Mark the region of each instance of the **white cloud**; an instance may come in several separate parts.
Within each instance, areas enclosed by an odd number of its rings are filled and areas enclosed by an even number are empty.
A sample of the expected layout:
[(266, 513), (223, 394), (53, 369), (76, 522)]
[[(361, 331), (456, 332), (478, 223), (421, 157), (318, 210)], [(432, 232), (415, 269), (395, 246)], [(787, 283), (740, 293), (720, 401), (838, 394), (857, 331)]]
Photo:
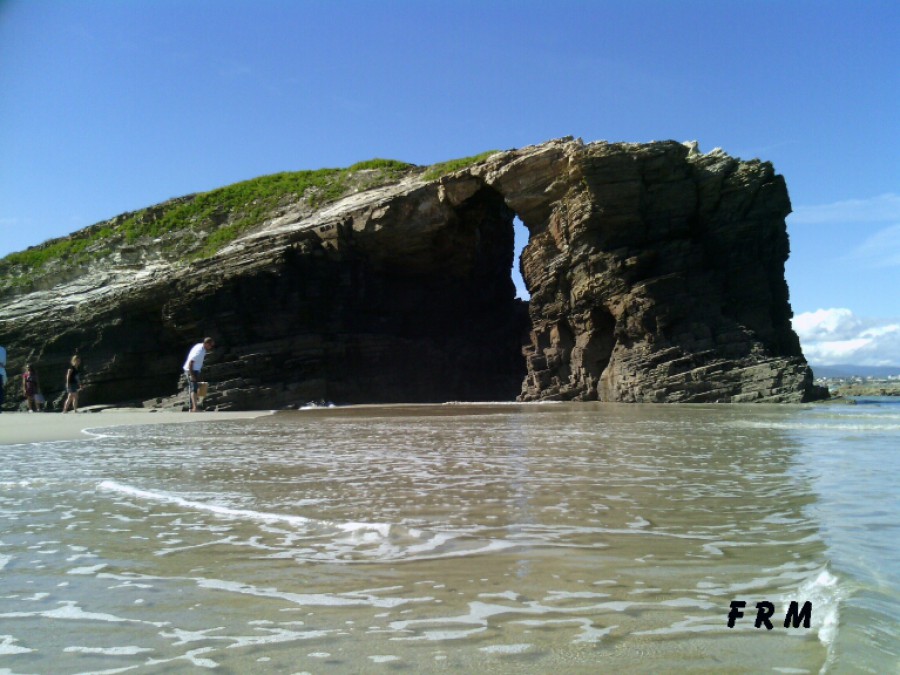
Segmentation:
[(804, 354), (809, 362), (815, 365), (851, 364), (855, 365), (882, 366), (900, 365), (900, 319), (868, 319), (855, 316), (851, 310), (844, 308), (832, 308), (798, 314), (793, 320), (793, 326), (800, 339)]
[(808, 312), (797, 315), (792, 321), (794, 329), (802, 339), (813, 340), (836, 340), (845, 339), (858, 333), (860, 328), (860, 322), (849, 309), (839, 308), (837, 309), (821, 309), (814, 312)]
[(840, 201), (827, 204), (804, 206), (797, 206), (790, 217), (791, 224), (831, 224), (900, 222), (900, 195), (891, 192), (867, 199), (856, 199)]
[(875, 327), (863, 331), (862, 336), (867, 337), (877, 338), (900, 332), (900, 324), (896, 323)]
[(869, 199), (853, 199), (818, 205), (798, 206), (790, 217), (791, 224), (810, 225), (842, 225), (851, 229), (867, 229), (884, 224), (880, 229), (870, 234), (859, 244), (845, 255), (844, 261), (851, 264), (857, 264), (872, 268), (900, 267), (900, 194), (886, 193)]
[(851, 258), (873, 267), (889, 267), (900, 266), (900, 223), (882, 229), (867, 238), (852, 253)]

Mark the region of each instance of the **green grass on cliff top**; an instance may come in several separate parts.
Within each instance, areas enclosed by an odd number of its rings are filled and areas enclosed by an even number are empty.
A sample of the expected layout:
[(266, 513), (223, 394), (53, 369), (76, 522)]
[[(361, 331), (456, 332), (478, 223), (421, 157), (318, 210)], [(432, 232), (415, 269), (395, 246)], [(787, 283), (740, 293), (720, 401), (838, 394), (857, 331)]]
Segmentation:
[(375, 159), (356, 164), (346, 169), (324, 169), (313, 171), (285, 172), (256, 178), (145, 209), (86, 228), (67, 237), (50, 241), (24, 251), (11, 254), (0, 261), (0, 267), (20, 266), (30, 268), (39, 267), (55, 259), (76, 257), (87, 249), (104, 242), (133, 244), (145, 238), (156, 239), (170, 232), (184, 229), (211, 230), (199, 252), (200, 256), (210, 255), (243, 232), (259, 224), (282, 200), (306, 198), (313, 207), (335, 200), (347, 191), (347, 179), (350, 174), (363, 170), (377, 170), (368, 187), (394, 180), (413, 165), (393, 160)]
[[(234, 239), (260, 225), (281, 205), (305, 199), (313, 209), (338, 199), (354, 190), (367, 189), (397, 181), (417, 166), (396, 160), (377, 158), (355, 164), (347, 168), (278, 173), (241, 182), (211, 191), (173, 200), (85, 228), (66, 237), (52, 240), (0, 259), (0, 290), (30, 287), (37, 278), (59, 264), (71, 270), (108, 256), (118, 247), (132, 245), (159, 245), (164, 252), (174, 239), (165, 235), (187, 231), (194, 235), (188, 245), (183, 242), (167, 257), (190, 259), (210, 257)], [(432, 165), (421, 174), (424, 180), (433, 180), (486, 159), (497, 151), (488, 152)], [(367, 172), (360, 181), (360, 171)]]
[(477, 163), (483, 161), (492, 155), (497, 153), (497, 150), (491, 150), (475, 155), (447, 161), (433, 165), (426, 170), (422, 177), (429, 181), (434, 180), (442, 176), (462, 169)]

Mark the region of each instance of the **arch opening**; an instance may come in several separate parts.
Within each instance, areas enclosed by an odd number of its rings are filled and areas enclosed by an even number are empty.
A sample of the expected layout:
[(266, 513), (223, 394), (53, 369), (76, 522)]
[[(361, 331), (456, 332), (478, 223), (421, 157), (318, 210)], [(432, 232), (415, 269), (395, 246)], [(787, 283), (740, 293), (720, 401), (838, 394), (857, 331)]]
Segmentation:
[(521, 272), (521, 256), (523, 251), (529, 240), (530, 233), (519, 216), (515, 215), (513, 220), (514, 236), (514, 250), (512, 270), (512, 279), (516, 289), (516, 297), (521, 300), (526, 301), (530, 301), (530, 295)]

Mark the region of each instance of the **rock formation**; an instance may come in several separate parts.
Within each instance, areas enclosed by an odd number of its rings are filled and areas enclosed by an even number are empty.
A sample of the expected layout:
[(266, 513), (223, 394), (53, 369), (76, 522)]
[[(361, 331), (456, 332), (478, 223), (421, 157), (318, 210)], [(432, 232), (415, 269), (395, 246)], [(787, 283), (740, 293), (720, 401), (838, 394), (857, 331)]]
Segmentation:
[[(61, 395), (66, 359), (78, 348), (88, 368), (86, 403), (142, 401), (150, 405), (173, 405), (182, 361), (191, 344), (210, 334), (220, 343), (203, 372), (212, 383), (208, 406), (273, 409), (321, 398), (339, 403), (570, 399), (641, 402), (771, 401), (797, 402), (821, 397), (792, 330), (784, 266), (789, 247), (784, 218), (791, 211), (785, 183), (768, 162), (742, 162), (719, 151), (704, 155), (675, 141), (644, 144), (590, 143), (569, 138), (493, 155), (466, 168), (430, 180), (423, 168), (412, 168), (394, 183), (359, 191), (313, 210), (305, 199), (287, 199), (260, 219), (259, 225), (208, 258), (188, 263), (159, 256), (152, 241), (113, 250), (76, 275), (47, 272), (24, 288), (8, 287), (0, 309), (0, 339), (8, 346), (11, 376), (28, 360), (37, 363), (46, 394)], [(519, 215), (531, 234), (520, 265), (532, 298), (526, 307), (515, 299), (511, 275), (514, 215)], [(216, 216), (219, 226), (234, 215), (225, 211)], [(15, 401), (19, 388), (10, 384), (7, 399)], [(121, 217), (101, 226), (114, 229)]]

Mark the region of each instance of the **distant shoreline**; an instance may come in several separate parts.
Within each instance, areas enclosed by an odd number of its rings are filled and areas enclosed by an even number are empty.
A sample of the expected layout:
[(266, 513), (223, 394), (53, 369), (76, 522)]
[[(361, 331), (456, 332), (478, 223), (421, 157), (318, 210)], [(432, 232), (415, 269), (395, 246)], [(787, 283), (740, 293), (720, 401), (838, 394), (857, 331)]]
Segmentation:
[(194, 414), (179, 412), (159, 412), (137, 408), (103, 410), (98, 413), (79, 412), (66, 414), (9, 412), (0, 413), (0, 446), (16, 444), (52, 441), (83, 440), (90, 438), (88, 429), (155, 424), (166, 424), (249, 419), (271, 414), (271, 411), (207, 412)]

